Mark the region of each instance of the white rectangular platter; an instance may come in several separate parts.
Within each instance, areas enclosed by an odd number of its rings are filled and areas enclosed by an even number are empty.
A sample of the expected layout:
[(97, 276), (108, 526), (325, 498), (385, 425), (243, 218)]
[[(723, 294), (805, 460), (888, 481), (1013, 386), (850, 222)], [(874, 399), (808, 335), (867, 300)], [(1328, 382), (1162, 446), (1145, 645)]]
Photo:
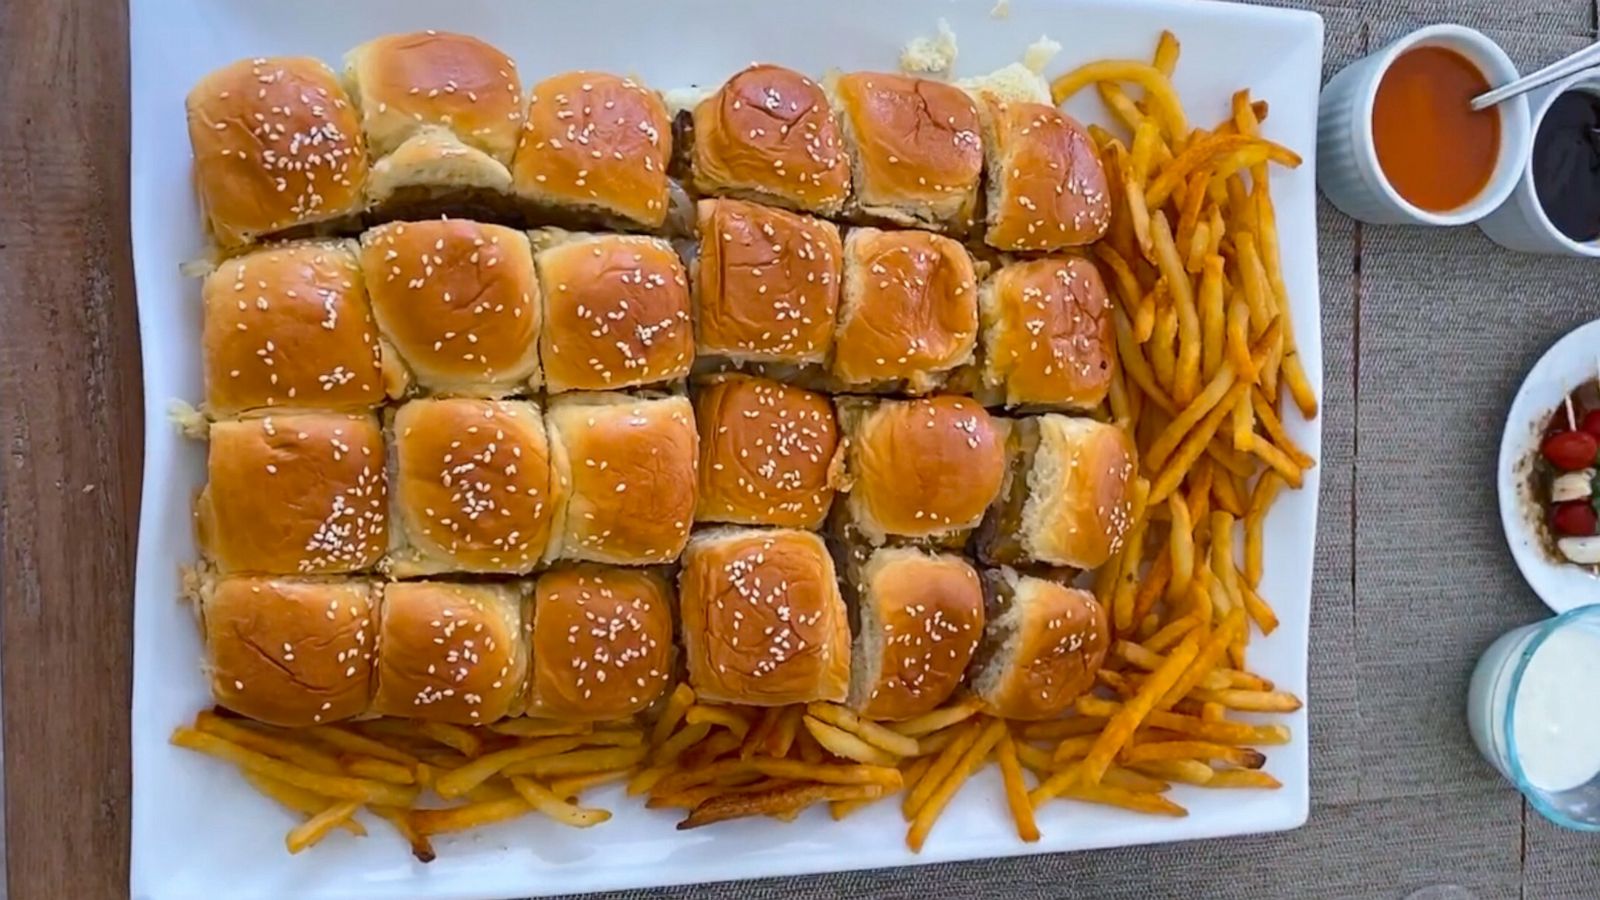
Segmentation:
[[(678, 833), (674, 811), (649, 811), (614, 787), (593, 797), (617, 816), (602, 826), (581, 832), (533, 817), (438, 841), (438, 860), (423, 866), (380, 821), (365, 840), (340, 834), (293, 858), (282, 847), (291, 814), (256, 793), (226, 764), (168, 745), (168, 734), (209, 702), (194, 616), (179, 599), (179, 566), (195, 558), (189, 504), (204, 478), (203, 444), (183, 438), (168, 418), (171, 402), (201, 397), (199, 283), (180, 275), (180, 264), (203, 254), (202, 230), (190, 185), (183, 96), (205, 72), (241, 57), (311, 54), (337, 65), (346, 50), (380, 33), (436, 28), (473, 33), (508, 51), (529, 83), (559, 70), (592, 68), (632, 74), (659, 88), (717, 84), (752, 60), (772, 61), (817, 75), (829, 68), (893, 70), (903, 44), (947, 19), (960, 39), (956, 75), (980, 74), (1015, 61), (1043, 34), (1064, 44), (1047, 76), (1096, 57), (1147, 57), (1164, 26), (1184, 43), (1176, 83), (1195, 123), (1221, 120), (1231, 91), (1246, 86), (1272, 106), (1265, 134), (1306, 156), (1306, 166), (1274, 178), (1284, 265), (1303, 362), (1320, 395), (1322, 370), (1315, 219), (1314, 137), (1323, 43), (1322, 20), (1311, 14), (1188, 0), (1011, 0), (1007, 15), (992, 15), (993, 0), (825, 0), (761, 2), (726, 0), (345, 0), (133, 0), (131, 7), (132, 95), (132, 229), (143, 356), (147, 434), (136, 590), (131, 891), (135, 898), (495, 898), (820, 872), (1195, 839), (1293, 828), (1305, 822), (1309, 805), (1306, 712), (1288, 717), (1295, 741), (1270, 752), (1267, 770), (1284, 783), (1282, 791), (1176, 792), (1190, 816), (1172, 820), (1059, 801), (1040, 810), (1041, 842), (1025, 845), (1014, 836), (995, 771), (987, 771), (959, 794), (919, 856), (905, 849), (898, 803), (882, 803), (837, 824), (816, 808), (789, 825), (765, 819)], [(1252, 645), (1252, 667), (1304, 698), (1319, 475), (1313, 468), (1304, 488), (1279, 501), (1268, 522), (1263, 594), (1275, 604), (1283, 627)], [(1098, 101), (1088, 91), (1067, 108), (1086, 122), (1106, 122)], [(1290, 432), (1309, 451), (1320, 452), (1320, 425), (1294, 421)]]

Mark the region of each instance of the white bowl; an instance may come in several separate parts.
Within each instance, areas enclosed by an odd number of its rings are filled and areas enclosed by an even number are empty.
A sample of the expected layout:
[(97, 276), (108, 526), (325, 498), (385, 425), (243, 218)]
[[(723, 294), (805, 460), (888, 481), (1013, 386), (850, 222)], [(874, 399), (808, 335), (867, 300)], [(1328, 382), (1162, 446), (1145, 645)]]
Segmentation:
[(1562, 404), (1565, 395), (1585, 381), (1595, 379), (1600, 361), (1600, 321), (1593, 321), (1569, 333), (1552, 346), (1533, 367), (1512, 402), (1501, 443), (1498, 466), (1498, 498), (1503, 529), (1512, 555), (1528, 584), (1550, 608), (1558, 613), (1600, 602), (1600, 578), (1587, 569), (1558, 560), (1542, 546), (1537, 527), (1546, 510), (1533, 496), (1527, 467), (1538, 451), (1549, 415)]
[(1497, 43), (1474, 29), (1452, 24), (1438, 24), (1418, 29), (1344, 68), (1324, 86), (1319, 103), (1318, 146), (1319, 186), (1334, 205), (1354, 218), (1375, 224), (1460, 225), (1476, 222), (1500, 206), (1515, 189), (1525, 167), (1532, 143), (1527, 98), (1511, 98), (1498, 106), (1501, 115), (1500, 146), (1496, 166), (1487, 185), (1472, 201), (1454, 210), (1436, 213), (1421, 209), (1400, 196), (1382, 172), (1373, 138), (1373, 109), (1379, 83), (1393, 61), (1405, 51), (1422, 45), (1454, 49), (1478, 67), (1492, 87), (1517, 79), (1519, 71)]
[[(1547, 216), (1537, 196), (1533, 170), (1533, 158), (1530, 152), (1516, 187), (1505, 203), (1478, 223), (1481, 230), (1495, 242), (1510, 249), (1526, 252), (1600, 258), (1600, 239), (1584, 242), (1575, 241), (1557, 229)], [(1600, 66), (1582, 71), (1529, 93), (1528, 102), (1531, 113), (1530, 135), (1536, 138), (1541, 122), (1556, 98), (1565, 93), (1575, 91), (1600, 95)]]

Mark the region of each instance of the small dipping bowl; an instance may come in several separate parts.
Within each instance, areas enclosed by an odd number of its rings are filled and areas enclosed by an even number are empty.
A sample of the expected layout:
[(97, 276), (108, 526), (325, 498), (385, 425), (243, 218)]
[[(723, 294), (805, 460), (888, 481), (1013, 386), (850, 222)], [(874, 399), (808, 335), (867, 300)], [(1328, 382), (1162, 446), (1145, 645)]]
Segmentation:
[[(1481, 230), (1495, 242), (1509, 249), (1525, 252), (1586, 257), (1600, 257), (1600, 240), (1578, 241), (1564, 233), (1552, 222), (1538, 196), (1534, 156), (1530, 153), (1517, 186), (1503, 205), (1478, 223)], [(1536, 141), (1547, 112), (1558, 98), (1569, 93), (1584, 93), (1600, 96), (1600, 68), (1591, 68), (1528, 93), (1532, 126), (1530, 130)]]
[(1379, 86), (1396, 59), (1411, 49), (1434, 46), (1456, 52), (1479, 70), (1490, 88), (1515, 80), (1519, 73), (1509, 57), (1495, 42), (1477, 30), (1453, 24), (1439, 24), (1418, 29), (1344, 68), (1325, 84), (1320, 97), (1318, 131), (1318, 182), (1323, 192), (1334, 205), (1350, 216), (1369, 223), (1450, 226), (1475, 223), (1500, 206), (1517, 186), (1527, 162), (1533, 140), (1527, 98), (1519, 96), (1499, 104), (1499, 143), (1493, 171), (1484, 187), (1465, 203), (1453, 209), (1432, 212), (1406, 200), (1388, 179), (1380, 163), (1374, 138), (1374, 112)]
[(1600, 832), (1600, 707), (1600, 606), (1585, 606), (1505, 634), (1484, 652), (1470, 680), (1467, 707), (1469, 731), (1485, 759), (1512, 782), (1541, 815), (1560, 827), (1581, 831)]

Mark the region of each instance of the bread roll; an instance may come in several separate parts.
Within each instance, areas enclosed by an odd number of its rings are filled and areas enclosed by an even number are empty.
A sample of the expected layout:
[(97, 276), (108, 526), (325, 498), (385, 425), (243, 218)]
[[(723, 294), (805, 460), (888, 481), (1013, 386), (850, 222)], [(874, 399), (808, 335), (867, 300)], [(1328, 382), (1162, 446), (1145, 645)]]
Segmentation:
[(529, 238), (522, 231), (456, 218), (383, 224), (362, 234), (361, 264), (379, 329), (405, 362), (417, 384), (429, 392), (471, 396), (502, 397), (525, 392), (541, 383), (538, 350), (542, 311)]
[(384, 587), (376, 651), (376, 686), (371, 708), (373, 714), (462, 725), (487, 724), (521, 712), (530, 656), (525, 624), (530, 620), (528, 585), (524, 583), (466, 584), (437, 581), (395, 582)]
[(972, 691), (984, 701), (991, 714), (1009, 719), (1032, 720), (1052, 718), (1066, 712), (1076, 699), (1092, 688), (1111, 641), (1106, 613), (1089, 592), (1006, 569), (985, 571), (983, 580), (988, 608), (985, 632), (971, 678)]
[(564, 395), (551, 401), (547, 419), (557, 489), (566, 497), (557, 517), (558, 533), (551, 547), (551, 557), (629, 565), (668, 563), (681, 553), (693, 521), (696, 499), (696, 464), (698, 445), (692, 406), (686, 397), (646, 398), (614, 393)]
[(698, 203), (699, 252), (695, 262), (694, 296), (697, 352), (743, 362), (822, 363), (831, 346), (838, 305), (842, 252), (838, 227), (825, 221), (737, 200), (706, 199)]
[(1032, 260), (1004, 266), (982, 284), (979, 294), (983, 331), (983, 378), (988, 385), (1002, 390), (1006, 405), (1090, 411), (1099, 406), (1109, 391), (1116, 362), (1112, 316), (1106, 288), (1093, 262), (1077, 257)]
[(983, 160), (978, 111), (969, 94), (951, 84), (894, 74), (861, 72), (839, 76), (832, 86), (833, 99), (843, 125), (854, 186), (853, 208), (861, 214), (904, 225), (965, 233), (972, 223)]
[(905, 719), (933, 710), (950, 697), (960, 684), (984, 629), (984, 598), (976, 570), (959, 555), (927, 553), (910, 548), (883, 548), (875, 551), (851, 578), (858, 624), (852, 652), (851, 706), (868, 718), (882, 720)]
[(208, 74), (190, 92), (185, 103), (193, 155), (195, 183), (203, 218), (213, 240), (224, 249), (235, 248), (278, 233), (350, 217), (361, 212), (368, 165), (356, 110), (330, 68), (309, 56), (243, 59)]
[(539, 249), (536, 259), (544, 311), (540, 350), (547, 388), (552, 393), (576, 390), (609, 390), (668, 382), (686, 377), (693, 363), (694, 343), (687, 279), (680, 259), (667, 241), (648, 237), (595, 234), (569, 236), (556, 232), (536, 233)]
[(1111, 213), (1106, 174), (1092, 139), (1077, 121), (1047, 104), (1009, 101), (986, 95), (981, 103), (988, 176), (985, 242), (994, 247), (1014, 251), (1044, 251), (1091, 244), (1106, 235)]
[(205, 279), (201, 292), (204, 309), (203, 348), (206, 412), (222, 418), (255, 409), (284, 408), (335, 410), (367, 410), (383, 402), (391, 385), (398, 394), (405, 376), (399, 364), (386, 360), (351, 241), (304, 241), (265, 248), (224, 262)]
[(202, 555), (224, 573), (331, 574), (369, 570), (379, 562), (388, 544), (387, 500), (384, 441), (375, 416), (301, 413), (214, 422), (209, 428), (208, 481), (195, 504), (197, 540)]
[(843, 472), (834, 412), (826, 396), (765, 379), (735, 374), (713, 376), (700, 386), (695, 401), (695, 415), (700, 437), (699, 493), (695, 520), (815, 529), (824, 522)]
[(552, 76), (530, 89), (527, 116), (512, 165), (513, 187), (519, 196), (538, 206), (652, 230), (662, 227), (668, 213), (669, 187), (666, 167), (671, 155), (671, 122), (658, 94), (629, 79), (599, 72), (575, 71)]
[(949, 371), (971, 360), (978, 335), (978, 305), (973, 262), (963, 247), (951, 239), (920, 231), (883, 231), (872, 228), (852, 229), (844, 244), (844, 288), (831, 366), (832, 374), (846, 386), (861, 387), (901, 381), (910, 393), (928, 393), (943, 383)]
[(734, 75), (718, 91), (693, 107), (693, 186), (702, 194), (740, 197), (769, 204), (831, 216), (841, 211), (849, 194), (850, 171), (837, 120), (820, 85), (799, 73), (776, 65), (754, 64)]
[(579, 564), (559, 566), (540, 575), (536, 586), (532, 638), (532, 668), (527, 706), (528, 715), (571, 721), (603, 721), (619, 719), (642, 712), (664, 692), (672, 679), (673, 645), (673, 590), (667, 579), (658, 571)]
[(847, 697), (850, 674), (850, 632), (832, 561), (820, 537), (804, 531), (723, 528), (697, 533), (685, 552), (679, 578), (683, 634), (690, 683), (700, 700), (771, 707), (819, 700), (839, 702)]
[(249, 719), (286, 727), (303, 727), (361, 716), (368, 710), (375, 638), (376, 593), (371, 582), (237, 576), (205, 581), (197, 597), (206, 647), (206, 666), (215, 703)]
[(547, 437), (539, 407), (528, 401), (453, 398), (415, 400), (400, 407), (393, 415), (390, 437), (395, 456), (394, 492), (395, 542), (387, 560), (388, 571), (397, 578), (453, 571), (513, 574), (530, 572), (541, 562), (549, 545), (560, 500), (550, 467)]
[(1052, 414), (1016, 420), (1007, 452), (1009, 469), (1001, 501), (992, 507), (976, 543), (980, 558), (994, 566), (1033, 563), (1093, 570), (1105, 563), (1120, 546), (1131, 515), (1131, 481), (1137, 470), (1136, 451), (1130, 436), (1120, 427), (1087, 419)]
[(999, 493), (1005, 470), (1005, 421), (993, 418), (972, 399), (945, 395), (909, 401), (871, 401), (858, 398), (838, 400), (840, 422), (847, 436), (848, 494), (847, 507), (850, 520), (872, 545), (883, 544), (887, 537), (934, 538), (958, 536), (979, 524), (986, 509)]

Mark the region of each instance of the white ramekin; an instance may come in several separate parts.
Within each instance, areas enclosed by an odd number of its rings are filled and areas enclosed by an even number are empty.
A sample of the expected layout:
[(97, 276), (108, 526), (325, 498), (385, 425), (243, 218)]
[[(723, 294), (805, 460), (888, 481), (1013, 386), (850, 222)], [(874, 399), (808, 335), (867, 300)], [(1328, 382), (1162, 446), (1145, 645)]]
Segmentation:
[(1318, 179), (1321, 189), (1335, 206), (1358, 220), (1379, 224), (1461, 225), (1476, 222), (1501, 205), (1517, 186), (1531, 149), (1528, 100), (1520, 96), (1501, 103), (1501, 140), (1496, 167), (1485, 189), (1471, 202), (1455, 210), (1437, 213), (1421, 209), (1402, 198), (1382, 174), (1373, 139), (1373, 108), (1380, 80), (1394, 60), (1404, 51), (1420, 46), (1438, 46), (1457, 51), (1481, 69), (1492, 87), (1518, 78), (1517, 69), (1505, 52), (1492, 40), (1476, 30), (1450, 23), (1420, 28), (1346, 67), (1330, 80), (1321, 93), (1318, 129)]
[[(1532, 152), (1530, 152), (1517, 185), (1510, 197), (1496, 210), (1478, 223), (1483, 232), (1497, 243), (1510, 249), (1526, 252), (1600, 258), (1600, 241), (1578, 242), (1559, 231), (1549, 219), (1538, 199), (1534, 180)], [(1576, 90), (1600, 96), (1600, 68), (1590, 68), (1529, 93), (1528, 99), (1531, 115), (1530, 135), (1536, 138), (1541, 123), (1554, 100), (1562, 94)]]

